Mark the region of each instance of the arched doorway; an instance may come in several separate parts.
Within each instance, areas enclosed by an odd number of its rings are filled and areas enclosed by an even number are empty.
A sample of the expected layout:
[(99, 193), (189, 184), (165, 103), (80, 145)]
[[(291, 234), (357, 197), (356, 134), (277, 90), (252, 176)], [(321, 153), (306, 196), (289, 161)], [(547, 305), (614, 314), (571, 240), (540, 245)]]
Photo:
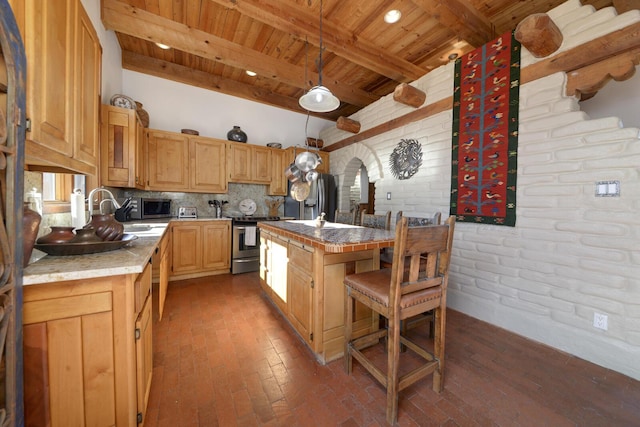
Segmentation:
[(368, 212), (375, 212), (374, 199), (375, 201), (375, 181), (383, 176), (381, 163), (376, 154), (365, 145), (358, 143), (339, 150), (339, 156), (332, 156), (331, 159), (332, 170), (336, 175), (338, 179), (338, 205), (340, 210), (352, 210), (356, 205), (359, 210), (363, 204), (366, 206)]

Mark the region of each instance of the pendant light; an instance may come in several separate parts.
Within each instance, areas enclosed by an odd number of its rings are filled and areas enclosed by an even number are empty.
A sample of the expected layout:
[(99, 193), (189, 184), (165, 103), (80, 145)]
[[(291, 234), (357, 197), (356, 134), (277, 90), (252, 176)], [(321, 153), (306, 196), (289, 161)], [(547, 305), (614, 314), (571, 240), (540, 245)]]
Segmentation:
[(322, 0), (320, 0), (320, 31), (319, 46), (320, 48), (318, 66), (319, 81), (317, 86), (315, 86), (308, 92), (299, 98), (299, 104), (308, 111), (321, 113), (333, 111), (339, 107), (340, 103), (339, 99), (332, 94), (330, 90), (322, 85), (322, 53), (323, 49), (322, 40)]

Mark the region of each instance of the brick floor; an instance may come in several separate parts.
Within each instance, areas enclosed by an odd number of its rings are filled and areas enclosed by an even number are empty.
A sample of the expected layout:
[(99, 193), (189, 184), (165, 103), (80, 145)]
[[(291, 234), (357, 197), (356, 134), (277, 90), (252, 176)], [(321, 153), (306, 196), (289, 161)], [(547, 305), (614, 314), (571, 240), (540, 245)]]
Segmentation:
[[(385, 426), (385, 391), (355, 360), (354, 373), (347, 377), (341, 359), (324, 366), (318, 364), (293, 330), (261, 292), (256, 272), (238, 275), (225, 275), (170, 283), (163, 321), (154, 320), (154, 366), (152, 387), (145, 423), (145, 427), (232, 426)], [(400, 393), (398, 426), (640, 426), (640, 382), (474, 319), (450, 309), (447, 315), (447, 340), (445, 388), (441, 394), (432, 392), (430, 376)], [(370, 350), (373, 356), (384, 360), (381, 346)]]

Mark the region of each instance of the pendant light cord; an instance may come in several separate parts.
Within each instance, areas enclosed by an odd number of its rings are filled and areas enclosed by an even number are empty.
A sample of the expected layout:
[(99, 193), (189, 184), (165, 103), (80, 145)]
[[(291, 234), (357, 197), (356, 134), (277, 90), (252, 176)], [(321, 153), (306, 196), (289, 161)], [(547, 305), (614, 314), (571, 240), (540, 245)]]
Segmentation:
[(319, 74), (319, 82), (318, 86), (322, 86), (322, 55), (323, 45), (322, 41), (323, 29), (323, 2), (324, 1), (320, 0), (320, 19), (319, 26), (320, 32), (319, 45), (320, 49), (319, 54), (319, 62), (318, 66)]

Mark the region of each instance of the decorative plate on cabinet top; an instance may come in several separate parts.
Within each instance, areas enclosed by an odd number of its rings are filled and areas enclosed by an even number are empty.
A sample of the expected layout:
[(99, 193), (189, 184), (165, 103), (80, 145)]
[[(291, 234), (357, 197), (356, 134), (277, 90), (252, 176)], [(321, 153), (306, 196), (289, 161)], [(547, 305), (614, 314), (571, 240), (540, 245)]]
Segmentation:
[(110, 104), (117, 107), (129, 109), (136, 109), (136, 104), (134, 100), (129, 97), (126, 96), (121, 94), (115, 94), (110, 100)]
[(251, 199), (245, 199), (239, 202), (239, 210), (245, 215), (252, 215), (256, 210), (256, 202)]

